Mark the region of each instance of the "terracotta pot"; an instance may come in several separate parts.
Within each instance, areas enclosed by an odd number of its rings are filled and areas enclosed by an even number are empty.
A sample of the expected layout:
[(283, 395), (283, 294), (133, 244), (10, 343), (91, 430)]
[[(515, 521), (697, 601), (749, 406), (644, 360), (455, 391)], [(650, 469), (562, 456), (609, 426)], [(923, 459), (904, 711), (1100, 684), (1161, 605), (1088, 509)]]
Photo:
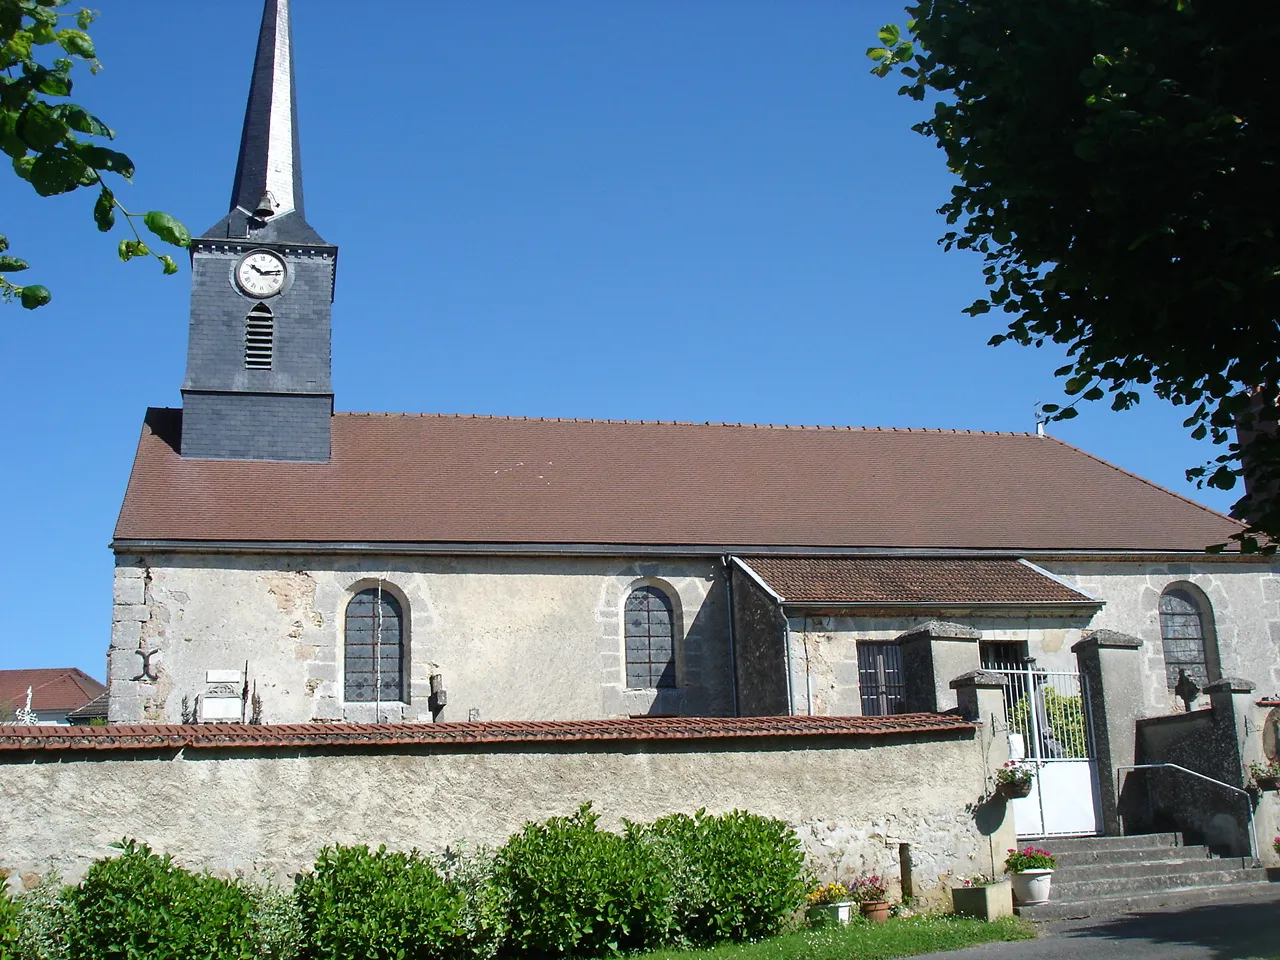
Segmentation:
[(1256, 778), (1256, 783), (1260, 791), (1276, 791), (1280, 790), (1280, 776), (1264, 776)]
[(1054, 871), (1050, 869), (1028, 869), (1011, 875), (1013, 897), (1018, 905), (1026, 906), (1043, 903), (1049, 901), (1051, 877)]
[(1023, 782), (1007, 782), (998, 784), (997, 789), (997, 793), (1002, 797), (1006, 799), (1011, 799), (1024, 798), (1030, 795), (1033, 785), (1032, 781), (1028, 780)]
[(847, 925), (852, 919), (854, 905), (852, 901), (834, 903), (809, 906), (806, 912), (809, 923), (813, 926), (840, 925)]
[(888, 901), (864, 901), (859, 904), (861, 915), (871, 922), (879, 924), (885, 923), (888, 919), (891, 906)]

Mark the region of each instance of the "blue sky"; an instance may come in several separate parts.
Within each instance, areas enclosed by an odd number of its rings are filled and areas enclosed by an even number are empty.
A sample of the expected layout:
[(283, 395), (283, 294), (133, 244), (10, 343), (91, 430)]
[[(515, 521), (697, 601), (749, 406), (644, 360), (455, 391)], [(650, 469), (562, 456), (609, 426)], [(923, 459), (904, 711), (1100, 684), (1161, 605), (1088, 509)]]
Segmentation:
[[(901, 3), (872, 0), (542, 0), (444, 0), (365, 9), (341, 0), (293, 0), (308, 220), (341, 250), (334, 318), (334, 378), (338, 409), (640, 419), (903, 426), (1032, 431), (1034, 403), (1058, 399), (1058, 351), (985, 346), (999, 321), (959, 313), (982, 291), (979, 258), (937, 247), (950, 180), (936, 147), (909, 129), (923, 108), (895, 94), (898, 82), (871, 77), (863, 54), (881, 23), (904, 20)], [(188, 319), (189, 269), (165, 279), (153, 263), (119, 264), (111, 238), (92, 229), (90, 195), (40, 200), (18, 180), (0, 176), (4, 233), (56, 299), (37, 313), (0, 305), (7, 337), (0, 388), (10, 436), (3, 571), (11, 596), (39, 599), (11, 605), (0, 642), (0, 668), (76, 665), (101, 678), (110, 625), (111, 535), (146, 406), (179, 406)], [(226, 213), (261, 4), (258, 0), (209, 3), (101, 0), (94, 34), (105, 71), (81, 77), (74, 97), (113, 125), (139, 172), (121, 200), (139, 210), (163, 208), (201, 232)], [(1182, 474), (1213, 451), (1188, 439), (1177, 411), (1151, 399), (1124, 415), (1094, 404), (1054, 435), (1219, 510), (1234, 496), (1194, 489)]]

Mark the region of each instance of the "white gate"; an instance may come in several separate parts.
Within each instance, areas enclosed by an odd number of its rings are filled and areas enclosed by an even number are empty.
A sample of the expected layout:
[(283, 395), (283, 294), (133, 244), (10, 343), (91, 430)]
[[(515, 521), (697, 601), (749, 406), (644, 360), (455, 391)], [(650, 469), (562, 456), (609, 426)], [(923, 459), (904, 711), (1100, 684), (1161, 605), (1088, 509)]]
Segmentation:
[(1011, 802), (1018, 837), (1097, 835), (1100, 826), (1096, 763), (1092, 755), (1092, 737), (1087, 706), (1088, 690), (1078, 673), (1045, 671), (1030, 662), (1022, 666), (993, 670), (1006, 679), (1005, 698), (1012, 758), (1025, 759), (1035, 772), (1031, 795)]

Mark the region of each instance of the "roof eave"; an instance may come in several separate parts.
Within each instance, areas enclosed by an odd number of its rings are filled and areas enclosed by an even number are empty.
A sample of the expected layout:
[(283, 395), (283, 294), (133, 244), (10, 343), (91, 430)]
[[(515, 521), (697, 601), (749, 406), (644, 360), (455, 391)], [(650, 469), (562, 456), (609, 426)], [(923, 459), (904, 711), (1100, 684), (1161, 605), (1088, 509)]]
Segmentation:
[(1033, 557), (1044, 560), (1107, 559), (1127, 559), (1148, 561), (1202, 559), (1216, 561), (1270, 562), (1269, 558), (1235, 553), (1211, 553), (1204, 549), (1066, 548), (982, 548), (735, 544), (704, 544), (451, 541), (404, 541), (206, 540), (117, 536), (109, 545), (117, 554), (155, 551), (197, 553), (441, 554), (537, 555), (542, 556), (589, 555), (600, 556), (639, 555), (721, 557), (726, 555), (749, 556), (844, 556), (946, 558), (1016, 558)]

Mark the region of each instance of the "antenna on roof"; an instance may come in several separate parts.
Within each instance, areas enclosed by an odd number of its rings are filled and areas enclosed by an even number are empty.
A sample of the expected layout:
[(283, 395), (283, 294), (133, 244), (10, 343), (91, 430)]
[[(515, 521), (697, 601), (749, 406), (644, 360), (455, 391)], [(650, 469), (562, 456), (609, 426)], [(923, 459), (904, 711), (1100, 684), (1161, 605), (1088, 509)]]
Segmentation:
[(1033, 411), (1036, 427), (1036, 435), (1040, 437), (1047, 437), (1046, 428), (1048, 418), (1042, 409), (1041, 403), (1038, 399), (1034, 406)]

